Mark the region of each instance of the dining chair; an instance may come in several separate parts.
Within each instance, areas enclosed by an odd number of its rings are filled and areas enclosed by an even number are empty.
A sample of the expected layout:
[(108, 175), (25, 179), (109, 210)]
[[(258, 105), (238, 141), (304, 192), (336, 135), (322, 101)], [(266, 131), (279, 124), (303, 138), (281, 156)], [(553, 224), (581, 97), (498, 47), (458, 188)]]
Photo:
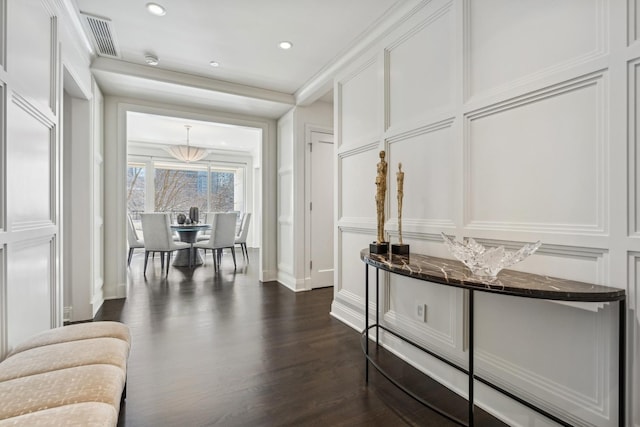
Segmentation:
[(238, 234), (235, 239), (235, 245), (240, 245), (242, 251), (243, 257), (246, 261), (248, 265), (249, 259), (246, 243), (249, 227), (251, 217), (251, 213), (245, 213), (242, 222), (240, 230)]
[(149, 252), (161, 252), (161, 267), (164, 271), (165, 254), (167, 255), (166, 268), (166, 275), (168, 275), (169, 267), (171, 260), (172, 251), (183, 249), (189, 249), (192, 245), (186, 242), (174, 241), (170, 227), (170, 221), (169, 214), (165, 213), (145, 213), (141, 215), (144, 238), (145, 257), (144, 266), (144, 275), (146, 278), (146, 271), (148, 260)]
[(214, 224), (213, 225), (213, 220), (216, 212), (205, 212), (203, 216), (202, 221), (207, 224), (211, 225), (211, 229), (201, 231), (197, 236), (196, 239), (197, 242), (207, 241), (210, 239), (212, 232)]
[(127, 265), (130, 266), (133, 254), (134, 249), (144, 248), (144, 240), (139, 237), (136, 230), (132, 219), (130, 214), (127, 214), (127, 226), (128, 224), (127, 232), (127, 236), (129, 249)]
[(212, 225), (210, 238), (205, 241), (198, 242), (194, 244), (194, 248), (205, 250), (205, 259), (207, 250), (212, 250), (214, 264), (214, 268), (217, 272), (221, 259), (222, 251), (227, 248), (231, 249), (234, 265), (234, 269), (236, 268), (235, 245), (235, 233), (237, 217), (237, 213), (233, 212), (227, 213), (214, 213), (209, 223)]

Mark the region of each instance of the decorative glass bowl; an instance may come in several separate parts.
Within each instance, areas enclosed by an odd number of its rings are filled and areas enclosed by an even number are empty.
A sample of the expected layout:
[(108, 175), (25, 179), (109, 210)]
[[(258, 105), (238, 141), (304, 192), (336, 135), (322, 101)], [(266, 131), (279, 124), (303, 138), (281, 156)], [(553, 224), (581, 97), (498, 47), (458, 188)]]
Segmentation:
[(467, 266), (475, 276), (486, 278), (495, 279), (499, 271), (523, 260), (536, 251), (541, 245), (540, 240), (534, 243), (526, 244), (517, 251), (506, 251), (503, 246), (487, 248), (477, 242), (472, 238), (466, 239), (463, 243), (457, 242), (443, 233), (441, 233), (445, 244), (452, 255)]

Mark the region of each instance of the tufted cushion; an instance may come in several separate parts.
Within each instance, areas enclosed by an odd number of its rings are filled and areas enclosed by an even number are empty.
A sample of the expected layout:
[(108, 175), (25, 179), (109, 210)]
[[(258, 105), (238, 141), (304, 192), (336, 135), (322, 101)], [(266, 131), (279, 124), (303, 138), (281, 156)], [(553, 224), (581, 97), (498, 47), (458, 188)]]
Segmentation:
[(84, 403), (71, 404), (43, 410), (7, 419), (0, 420), (0, 427), (18, 426), (41, 427), (56, 427), (60, 426), (85, 427), (93, 427), (116, 426), (118, 418), (118, 411), (112, 406), (108, 404), (96, 402), (88, 402)]
[(101, 402), (109, 404), (115, 408), (119, 408), (121, 395), (125, 382), (125, 373), (118, 367), (111, 365), (88, 365), (54, 371), (0, 382), (0, 420), (42, 410), (70, 404), (86, 402)]
[(59, 343), (87, 339), (102, 337), (109, 337), (121, 339), (130, 344), (130, 336), (128, 328), (120, 322), (103, 321), (101, 322), (92, 322), (76, 324), (48, 330), (36, 335), (14, 348), (8, 356), (11, 356), (23, 351), (42, 346)]
[(129, 346), (128, 342), (115, 338), (92, 338), (37, 347), (14, 354), (0, 364), (0, 382), (13, 379), (72, 367), (97, 364), (104, 364), (117, 366), (126, 374), (126, 364), (129, 352)]

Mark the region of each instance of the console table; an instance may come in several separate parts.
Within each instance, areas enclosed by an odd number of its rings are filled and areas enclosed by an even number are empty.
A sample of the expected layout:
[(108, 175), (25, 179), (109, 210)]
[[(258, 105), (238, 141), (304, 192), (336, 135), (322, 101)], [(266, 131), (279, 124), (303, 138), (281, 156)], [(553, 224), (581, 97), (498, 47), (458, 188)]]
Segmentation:
[[(365, 327), (362, 333), (363, 349), (365, 356), (365, 376), (368, 383), (369, 364), (373, 365), (378, 371), (400, 389), (424, 405), (459, 425), (466, 426), (474, 426), (474, 380), (479, 381), (563, 426), (572, 427), (569, 423), (479, 376), (474, 371), (474, 291), (520, 297), (564, 301), (587, 302), (619, 302), (619, 346), (618, 351), (619, 377), (618, 381), (619, 399), (618, 418), (620, 427), (625, 427), (625, 404), (626, 326), (626, 291), (621, 289), (509, 270), (502, 270), (495, 280), (485, 280), (472, 275), (469, 269), (459, 261), (416, 254), (408, 256), (371, 254), (368, 249), (363, 249), (360, 254), (361, 259), (365, 264)], [(414, 342), (400, 333), (379, 324), (379, 274), (380, 270), (438, 284), (465, 289), (468, 293), (468, 369), (459, 365), (436, 353)], [(370, 329), (375, 329), (375, 343), (379, 345), (379, 329), (383, 330), (419, 349), (452, 367), (468, 375), (468, 421), (462, 420), (434, 406), (400, 384), (369, 356), (369, 333)], [(369, 266), (375, 267), (375, 323), (369, 325)]]

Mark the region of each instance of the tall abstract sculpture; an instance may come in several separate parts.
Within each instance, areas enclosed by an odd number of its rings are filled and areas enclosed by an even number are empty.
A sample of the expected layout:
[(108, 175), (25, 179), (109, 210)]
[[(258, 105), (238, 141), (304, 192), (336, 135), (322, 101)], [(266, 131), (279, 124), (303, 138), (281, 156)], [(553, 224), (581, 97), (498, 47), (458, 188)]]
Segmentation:
[(404, 173), (402, 170), (402, 163), (398, 163), (398, 172), (396, 173), (397, 183), (397, 192), (398, 214), (398, 226), (399, 244), (392, 244), (391, 249), (392, 254), (399, 255), (409, 255), (409, 245), (403, 244), (402, 233), (402, 204), (404, 192), (403, 193), (404, 181)]
[(388, 242), (384, 241), (385, 203), (386, 198), (387, 176), (387, 163), (385, 159), (386, 152), (381, 150), (379, 154), (380, 160), (377, 164), (377, 172), (375, 181), (376, 187), (376, 195), (375, 195), (377, 219), (377, 240), (370, 245), (370, 252), (377, 254), (387, 254), (389, 248)]

